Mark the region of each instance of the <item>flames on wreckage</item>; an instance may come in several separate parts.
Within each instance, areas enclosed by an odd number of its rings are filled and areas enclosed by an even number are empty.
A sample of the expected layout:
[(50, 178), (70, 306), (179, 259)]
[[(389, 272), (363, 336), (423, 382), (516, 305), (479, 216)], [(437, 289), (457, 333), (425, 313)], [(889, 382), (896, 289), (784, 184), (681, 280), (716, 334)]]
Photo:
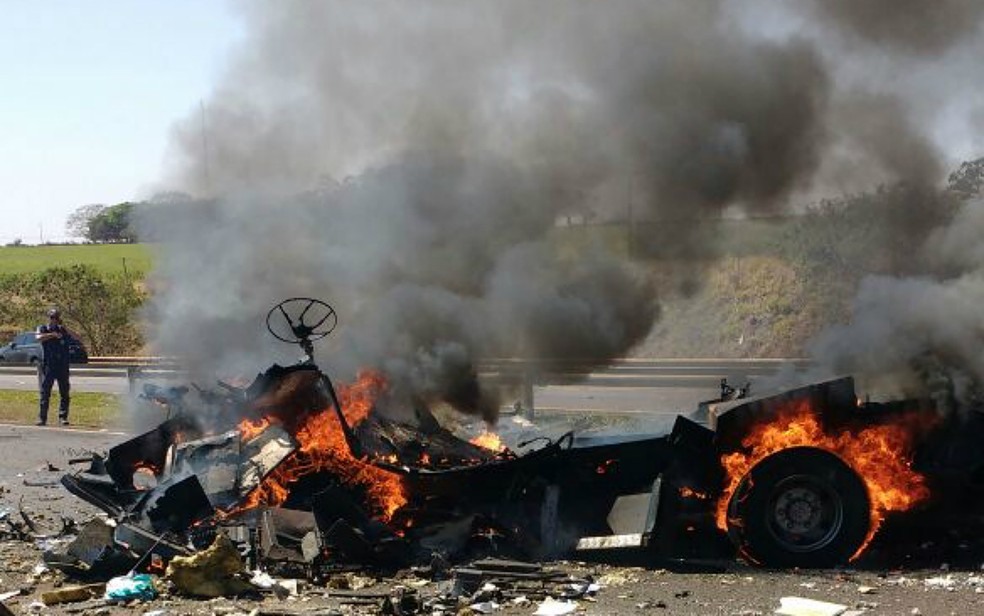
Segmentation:
[[(338, 387), (311, 361), (312, 342), (334, 328), (334, 311), (319, 301), (303, 299), (284, 302), (268, 314), (267, 324), (276, 337), (301, 344), (307, 356), (298, 366), (270, 368), (243, 391), (227, 387), (223, 395), (202, 396), (221, 428), (206, 433), (187, 409), (150, 431), (91, 459), (89, 470), (64, 476), (63, 485), (116, 518), (115, 528), (96, 532), (106, 544), (50, 560), (62, 569), (90, 577), (129, 569), (137, 562), (156, 562), (206, 546), (219, 531), (236, 540), (254, 567), (294, 567), (315, 578), (335, 567), (357, 565), (387, 568), (431, 560), (435, 553), (450, 561), (491, 554), (529, 559), (630, 550), (658, 561), (728, 559), (738, 553), (751, 562), (776, 566), (822, 567), (846, 563), (863, 552), (887, 515), (946, 502), (948, 492), (967, 494), (961, 477), (984, 469), (984, 454), (973, 444), (984, 430), (976, 416), (971, 430), (941, 415), (927, 402), (858, 404), (850, 377), (754, 399), (723, 384), (721, 398), (704, 404), (690, 417), (678, 416), (670, 435), (607, 437), (566, 435), (518, 455), (490, 431), (468, 442), (443, 429), (426, 410), (418, 410), (419, 426), (396, 423), (375, 412), (375, 402), (387, 386), (383, 374), (365, 370), (354, 383)], [(289, 323), (291, 336), (278, 335), (269, 322), (277, 312)], [(327, 311), (312, 328), (304, 320), (313, 308)], [(150, 475), (157, 485), (138, 487), (133, 480)], [(304, 311), (292, 319), (287, 309), (300, 303)]]

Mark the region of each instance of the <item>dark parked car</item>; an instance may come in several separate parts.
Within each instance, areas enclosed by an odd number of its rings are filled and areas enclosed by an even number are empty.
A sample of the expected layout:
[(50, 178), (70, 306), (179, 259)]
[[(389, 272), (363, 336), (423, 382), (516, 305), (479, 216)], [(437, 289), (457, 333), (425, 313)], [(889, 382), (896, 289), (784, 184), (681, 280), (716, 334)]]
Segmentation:
[[(14, 363), (28, 363), (35, 364), (40, 362), (42, 355), (42, 348), (34, 332), (23, 332), (16, 335), (12, 341), (0, 348), (0, 361)], [(88, 363), (87, 353), (81, 344), (76, 339), (69, 339), (69, 357), (71, 363)]]

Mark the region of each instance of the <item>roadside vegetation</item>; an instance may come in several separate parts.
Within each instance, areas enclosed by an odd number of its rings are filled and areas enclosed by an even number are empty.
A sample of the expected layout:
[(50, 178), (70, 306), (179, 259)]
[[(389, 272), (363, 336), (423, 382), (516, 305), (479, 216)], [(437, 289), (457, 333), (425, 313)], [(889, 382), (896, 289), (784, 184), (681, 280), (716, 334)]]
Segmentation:
[(69, 267), (79, 265), (89, 266), (101, 274), (124, 274), (140, 280), (152, 267), (150, 247), (143, 244), (66, 244), (29, 246), (25, 245), (0, 246), (0, 276), (35, 273), (41, 270), (54, 267)]
[(0, 334), (4, 343), (15, 333), (33, 329), (45, 320), (43, 315), (49, 306), (58, 306), (67, 325), (81, 335), (90, 355), (130, 355), (142, 348), (143, 342), (138, 324), (138, 310), (146, 298), (142, 279), (136, 279), (127, 273), (104, 273), (89, 265), (74, 265), (66, 267), (51, 267), (34, 272), (0, 275)]

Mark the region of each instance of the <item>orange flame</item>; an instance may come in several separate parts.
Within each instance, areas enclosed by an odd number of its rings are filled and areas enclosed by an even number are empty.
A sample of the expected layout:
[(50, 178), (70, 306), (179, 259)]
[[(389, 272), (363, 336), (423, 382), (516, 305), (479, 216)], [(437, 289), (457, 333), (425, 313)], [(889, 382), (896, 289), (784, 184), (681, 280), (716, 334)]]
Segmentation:
[[(275, 506), (282, 504), (289, 496), (289, 486), (300, 478), (313, 473), (330, 471), (346, 486), (358, 488), (364, 491), (368, 509), (388, 522), (394, 513), (407, 502), (403, 482), (399, 476), (357, 459), (351, 454), (341, 425), (335, 412), (330, 409), (324, 409), (301, 418), (293, 435), (298, 443), (298, 449), (249, 494), (237, 511), (264, 505)], [(378, 396), (386, 387), (385, 378), (378, 372), (364, 371), (359, 373), (355, 383), (337, 388), (343, 414), (350, 426), (355, 427), (368, 417)], [(265, 418), (257, 422), (243, 421), (239, 427), (244, 439), (253, 438), (269, 425), (270, 421)]]
[(490, 431), (487, 429), (481, 434), (470, 440), (469, 442), (479, 447), (498, 453), (505, 451), (506, 447), (498, 434)]
[(270, 426), (271, 422), (269, 418), (262, 418), (254, 421), (244, 420), (238, 426), (243, 442), (250, 441), (264, 431)]
[(869, 495), (871, 526), (863, 544), (853, 556), (852, 560), (864, 551), (883, 521), (886, 513), (905, 511), (929, 497), (930, 493), (924, 478), (910, 468), (913, 439), (916, 434), (920, 417), (911, 412), (895, 424), (874, 426), (855, 431), (843, 431), (834, 435), (824, 432), (808, 401), (801, 401), (779, 415), (778, 419), (754, 427), (741, 442), (745, 452), (736, 452), (723, 455), (721, 461), (727, 476), (726, 487), (717, 504), (716, 525), (722, 530), (727, 530), (727, 511), (729, 500), (745, 474), (761, 460), (783, 449), (800, 446), (812, 446), (835, 454), (857, 472), (865, 484)]
[(708, 494), (703, 492), (697, 491), (689, 487), (685, 486), (679, 489), (679, 493), (682, 498), (688, 498), (700, 500), (707, 500), (712, 497)]

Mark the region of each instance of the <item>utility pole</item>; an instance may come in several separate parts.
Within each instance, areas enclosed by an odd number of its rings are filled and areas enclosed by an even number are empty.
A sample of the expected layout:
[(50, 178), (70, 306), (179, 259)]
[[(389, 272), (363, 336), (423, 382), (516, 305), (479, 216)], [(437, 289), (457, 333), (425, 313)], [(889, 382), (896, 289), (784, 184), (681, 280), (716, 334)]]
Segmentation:
[(627, 183), (627, 218), (626, 222), (627, 234), (626, 238), (627, 246), (627, 254), (629, 259), (634, 258), (634, 223), (633, 200), (633, 174), (630, 172)]

